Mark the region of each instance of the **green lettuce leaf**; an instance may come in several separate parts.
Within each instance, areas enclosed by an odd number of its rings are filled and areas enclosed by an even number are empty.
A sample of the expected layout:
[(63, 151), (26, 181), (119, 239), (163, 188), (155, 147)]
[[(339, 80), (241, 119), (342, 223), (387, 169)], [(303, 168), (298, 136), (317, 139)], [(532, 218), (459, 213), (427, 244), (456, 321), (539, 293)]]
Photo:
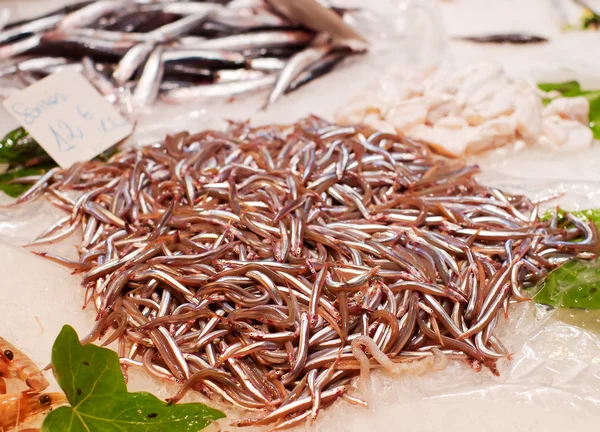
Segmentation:
[(82, 346), (74, 329), (65, 325), (54, 343), (52, 351), (52, 361), (54, 374), (59, 384), (67, 396), (70, 406), (57, 408), (47, 416), (42, 427), (42, 432), (157, 432), (161, 431), (178, 432), (196, 432), (208, 426), (212, 421), (224, 417), (223, 413), (199, 403), (169, 405), (149, 393), (143, 392), (128, 393), (121, 370), (117, 354), (111, 350), (89, 344)]
[[(551, 272), (541, 284), (541, 289), (535, 294), (535, 300), (539, 303), (562, 308), (600, 309), (600, 259), (588, 261), (574, 259), (567, 262)], [(594, 222), (600, 231), (600, 208), (578, 211), (573, 211), (572, 214), (582, 219)], [(546, 220), (552, 217), (552, 213), (545, 213), (542, 218)]]
[(535, 300), (539, 303), (562, 308), (600, 309), (600, 260), (589, 261), (577, 260), (571, 260), (551, 272), (542, 284), (541, 288), (535, 296)]

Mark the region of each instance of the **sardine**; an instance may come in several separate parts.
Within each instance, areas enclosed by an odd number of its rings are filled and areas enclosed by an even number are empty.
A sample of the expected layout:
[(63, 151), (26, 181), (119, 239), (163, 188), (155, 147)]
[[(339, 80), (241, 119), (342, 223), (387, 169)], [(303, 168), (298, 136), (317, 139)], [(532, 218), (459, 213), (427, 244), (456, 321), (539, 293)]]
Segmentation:
[(142, 43), (131, 47), (120, 61), (112, 76), (117, 83), (122, 85), (130, 79), (146, 60), (154, 48), (154, 43)]
[(323, 58), (331, 49), (331, 45), (322, 45), (324, 46), (309, 47), (290, 58), (280, 73), (274, 87), (269, 96), (264, 106), (266, 108), (284, 94), (293, 80), (303, 71), (311, 65)]
[(191, 49), (175, 49), (167, 49), (163, 54), (163, 62), (188, 62), (210, 68), (218, 69), (233, 68), (231, 69), (243, 68), (246, 64), (246, 60), (244, 56), (238, 53), (226, 51)]
[(308, 44), (314, 37), (312, 33), (300, 30), (292, 30), (288, 31), (261, 32), (227, 36), (222, 38), (210, 39), (199, 41), (194, 38), (193, 39), (183, 38), (179, 40), (182, 45), (190, 45), (200, 49), (221, 49), (235, 51), (240, 51), (246, 49), (289, 46), (300, 45), (300, 46)]
[(162, 58), (164, 49), (162, 46), (158, 46), (152, 51), (144, 68), (133, 95), (133, 103), (136, 108), (141, 108), (149, 104), (153, 103), (157, 96), (159, 91), (160, 83), (162, 79), (164, 71), (164, 64)]
[(29, 34), (33, 34), (45, 31), (54, 28), (63, 19), (64, 15), (62, 14), (56, 14), (29, 22), (0, 31), (0, 45), (11, 41), (12, 39)]
[(161, 94), (161, 99), (167, 102), (174, 102), (188, 100), (196, 98), (227, 97), (238, 95), (267, 88), (273, 85), (276, 80), (276, 75), (266, 75), (265, 77), (239, 82), (227, 82), (212, 84), (201, 85), (188, 88), (183, 88), (170, 91)]
[(285, 92), (286, 93), (292, 92), (306, 84), (328, 73), (340, 63), (344, 60), (345, 57), (349, 55), (348, 53), (338, 52), (329, 54), (311, 65), (297, 76), (289, 85)]
[(93, 23), (100, 18), (122, 7), (127, 4), (129, 0), (124, 1), (112, 0), (100, 0), (83, 7), (69, 14), (63, 18), (58, 27), (63, 30), (77, 28), (81, 28)]
[(491, 34), (485, 35), (463, 36), (457, 36), (455, 39), (484, 44), (489, 43), (496, 43), (519, 44), (519, 45), (526, 44), (536, 44), (549, 42), (546, 37), (531, 34), (515, 33), (505, 33), (503, 34)]
[(0, 46), (0, 60), (4, 60), (25, 53), (38, 46), (42, 40), (42, 36), (39, 34), (34, 34), (27, 37), (16, 42), (11, 43), (7, 45)]

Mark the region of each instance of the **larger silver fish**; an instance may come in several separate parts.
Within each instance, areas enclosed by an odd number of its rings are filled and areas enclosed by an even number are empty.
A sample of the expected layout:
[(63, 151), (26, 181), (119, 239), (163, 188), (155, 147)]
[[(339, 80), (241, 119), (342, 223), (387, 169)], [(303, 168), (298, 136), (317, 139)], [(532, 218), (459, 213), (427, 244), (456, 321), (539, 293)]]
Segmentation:
[(29, 72), (30, 71), (36, 71), (51, 67), (68, 64), (70, 60), (60, 57), (33, 57), (29, 58), (25, 57), (17, 57), (0, 67), (0, 77), (3, 76), (13, 74), (19, 71)]
[(0, 31), (0, 43), (3, 43), (13, 38), (30, 33), (37, 33), (54, 28), (64, 17), (64, 14), (56, 14), (18, 25), (2, 31)]
[(161, 94), (161, 99), (167, 102), (175, 102), (188, 100), (198, 98), (223, 97), (229, 97), (253, 91), (265, 89), (273, 85), (276, 80), (276, 75), (268, 75), (261, 78), (251, 80), (235, 82), (228, 82), (213, 84), (201, 85), (193, 87), (175, 89)]
[(0, 60), (8, 59), (15, 56), (22, 54), (38, 46), (42, 40), (42, 36), (38, 34), (34, 34), (23, 39), (4, 46), (0, 46)]
[(214, 3), (188, 2), (163, 2), (159, 3), (151, 3), (147, 5), (143, 5), (141, 9), (143, 11), (160, 11), (167, 14), (184, 15), (200, 15), (222, 10), (224, 6)]
[(148, 33), (148, 35), (152, 40), (159, 41), (168, 41), (187, 33), (198, 26), (205, 21), (209, 12), (206, 13), (187, 16), (176, 21), (165, 25)]
[(154, 48), (154, 43), (141, 43), (128, 50), (119, 63), (113, 74), (113, 78), (117, 83), (122, 85), (130, 79), (138, 68), (144, 63)]
[(163, 58), (164, 62), (190, 60), (204, 64), (215, 66), (217, 68), (243, 68), (246, 64), (246, 60), (244, 56), (239, 53), (222, 50), (183, 49), (175, 48), (164, 51)]
[(160, 83), (162, 79), (164, 71), (164, 64), (162, 58), (164, 47), (158, 46), (153, 50), (148, 59), (142, 73), (134, 92), (132, 101), (135, 108), (141, 108), (155, 101), (159, 91)]
[(328, 44), (314, 47), (309, 47), (291, 57), (284, 68), (279, 75), (276, 83), (265, 104), (265, 108), (276, 101), (280, 97), (282, 96), (289, 87), (291, 83), (298, 75), (312, 64), (318, 61), (330, 52), (332, 46)]
[(285, 61), (279, 58), (273, 57), (260, 57), (254, 58), (248, 60), (250, 68), (258, 70), (269, 71), (277, 71), (283, 69), (285, 66)]
[(179, 41), (183, 45), (192, 45), (196, 48), (205, 49), (219, 49), (239, 51), (245, 49), (302, 45), (308, 44), (313, 38), (315, 34), (301, 30), (291, 30), (288, 31), (259, 32), (228, 36), (220, 38), (199, 41), (195, 38), (191, 39), (183, 38)]
[(84, 27), (95, 22), (100, 18), (127, 5), (131, 1), (127, 0), (123, 1), (115, 0), (101, 0), (90, 4), (65, 16), (60, 23), (58, 27), (64, 30)]
[(108, 78), (107, 78), (96, 69), (96, 66), (89, 57), (85, 57), (82, 59), (83, 73), (84, 75), (109, 102), (113, 103), (117, 101), (118, 97), (118, 91)]

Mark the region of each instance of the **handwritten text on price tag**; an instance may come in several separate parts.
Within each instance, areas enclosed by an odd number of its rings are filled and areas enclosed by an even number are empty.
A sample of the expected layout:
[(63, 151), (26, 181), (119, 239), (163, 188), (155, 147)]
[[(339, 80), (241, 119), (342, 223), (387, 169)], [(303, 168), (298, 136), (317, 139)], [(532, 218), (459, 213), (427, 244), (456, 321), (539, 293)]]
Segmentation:
[(73, 71), (65, 71), (52, 74), (4, 101), (3, 105), (36, 140), (61, 167), (67, 167), (76, 162), (89, 160), (112, 146), (131, 134), (133, 128), (110, 103), (103, 99), (97, 91), (80, 73)]

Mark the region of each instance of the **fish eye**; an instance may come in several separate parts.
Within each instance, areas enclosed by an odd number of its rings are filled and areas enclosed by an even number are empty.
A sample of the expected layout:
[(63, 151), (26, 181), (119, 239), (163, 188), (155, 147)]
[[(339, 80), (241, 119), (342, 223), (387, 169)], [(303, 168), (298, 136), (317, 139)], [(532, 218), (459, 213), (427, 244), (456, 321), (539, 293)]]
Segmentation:
[(14, 355), (12, 351), (10, 350), (5, 350), (3, 353), (7, 358), (10, 361), (12, 361), (14, 357)]
[(47, 405), (51, 403), (51, 398), (47, 395), (41, 395), (39, 401), (41, 405)]

